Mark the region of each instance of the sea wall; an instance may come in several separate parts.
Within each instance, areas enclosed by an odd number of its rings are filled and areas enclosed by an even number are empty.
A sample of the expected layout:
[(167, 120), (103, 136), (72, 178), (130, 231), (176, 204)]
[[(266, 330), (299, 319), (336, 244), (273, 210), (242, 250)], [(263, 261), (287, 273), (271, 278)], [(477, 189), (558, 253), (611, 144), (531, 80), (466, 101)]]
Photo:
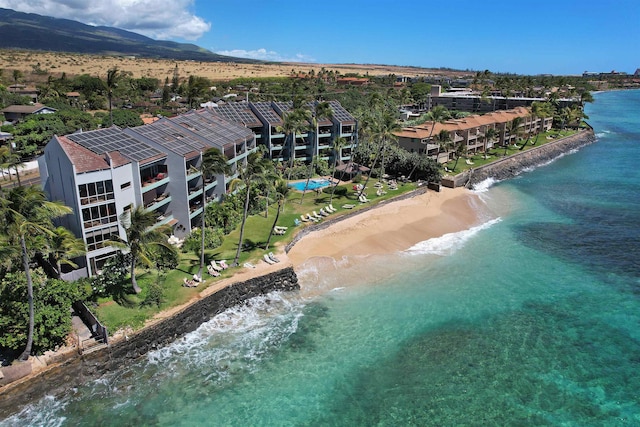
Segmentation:
[(550, 161), (565, 153), (596, 141), (595, 135), (592, 130), (583, 130), (577, 134), (567, 137), (535, 147), (529, 149), (495, 161), (489, 164), (469, 170), (454, 177), (450, 177), (443, 179), (442, 184), (447, 187), (472, 186), (487, 179), (492, 178), (498, 180), (505, 180), (516, 176), (525, 170), (545, 163)]
[(33, 376), (22, 379), (0, 388), (0, 418), (6, 417), (28, 403), (47, 395), (54, 395), (92, 380), (132, 362), (150, 351), (168, 344), (188, 333), (193, 331), (203, 323), (227, 309), (241, 304), (251, 298), (277, 290), (291, 291), (299, 289), (298, 279), (292, 267), (289, 267), (266, 275), (230, 285), (189, 305), (169, 318), (162, 320), (100, 350), (68, 359), (53, 365)]

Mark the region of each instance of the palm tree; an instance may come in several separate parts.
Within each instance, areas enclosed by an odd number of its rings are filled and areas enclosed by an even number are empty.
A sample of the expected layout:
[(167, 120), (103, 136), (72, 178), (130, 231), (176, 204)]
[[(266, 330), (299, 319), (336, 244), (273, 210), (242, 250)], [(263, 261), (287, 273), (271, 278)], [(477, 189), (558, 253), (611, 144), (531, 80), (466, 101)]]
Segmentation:
[(49, 257), (56, 268), (56, 278), (60, 279), (62, 274), (61, 267), (63, 263), (77, 269), (77, 265), (70, 260), (86, 253), (86, 247), (84, 241), (75, 237), (75, 235), (69, 230), (64, 227), (60, 226), (53, 229), (49, 239), (49, 249), (48, 247)]
[(36, 243), (41, 244), (40, 238), (44, 235), (48, 236), (52, 234), (52, 219), (72, 213), (71, 209), (60, 202), (51, 202), (47, 200), (43, 191), (35, 186), (23, 187), (19, 186), (12, 189), (5, 195), (1, 193), (0, 204), (0, 210), (4, 232), (14, 244), (19, 244), (23, 267), (26, 275), (29, 311), (29, 322), (27, 343), (23, 352), (19, 357), (19, 360), (27, 360), (32, 350), (35, 321), (34, 317), (33, 284), (30, 268), (30, 259), (28, 247)]
[[(431, 122), (431, 127), (429, 136), (429, 140), (431, 140), (434, 132), (436, 123), (444, 123), (451, 116), (447, 108), (441, 105), (437, 105), (428, 112), (426, 116), (427, 120)], [(436, 154), (436, 160), (437, 162), (440, 152), (440, 147), (438, 144), (438, 148)]]
[(157, 218), (156, 213), (152, 211), (146, 211), (141, 205), (132, 210), (127, 211), (120, 215), (120, 223), (125, 230), (126, 240), (117, 239), (111, 240), (106, 244), (124, 250), (128, 250), (131, 256), (130, 265), (131, 284), (136, 294), (140, 293), (141, 289), (137, 284), (135, 272), (135, 267), (139, 261), (148, 266), (152, 266), (152, 251), (154, 248), (161, 247), (169, 251), (175, 252), (175, 248), (167, 242), (171, 229), (167, 225), (155, 228), (151, 228), (156, 224)]
[(390, 111), (385, 111), (379, 119), (378, 121), (374, 122), (372, 133), (373, 137), (378, 141), (379, 145), (368, 175), (366, 180), (357, 197), (360, 198), (366, 188), (376, 164), (377, 160), (389, 141), (397, 138), (393, 133), (401, 129), (394, 114)]
[(116, 87), (121, 75), (117, 67), (115, 67), (108, 69), (107, 74), (106, 86), (107, 88), (107, 94), (109, 103), (109, 107), (110, 123), (113, 124), (112, 106), (112, 102), (113, 92)]
[(251, 195), (251, 183), (267, 181), (269, 178), (273, 169), (273, 164), (270, 160), (263, 158), (263, 153), (259, 151), (248, 154), (245, 167), (240, 171), (240, 177), (232, 182), (232, 185), (241, 184), (245, 186), (245, 200), (239, 238), (238, 246), (233, 265), (238, 266), (244, 235), (244, 230), (249, 208), (249, 204)]
[(493, 140), (498, 134), (498, 132), (495, 127), (490, 127), (485, 131), (484, 146), (484, 159), (488, 158), (487, 152), (488, 148), (488, 142), (493, 141)]
[(507, 154), (507, 150), (512, 136), (515, 136), (517, 141), (518, 134), (519, 132), (519, 128), (522, 121), (522, 117), (516, 117), (508, 123), (510, 124), (506, 127), (509, 133), (509, 140), (505, 141), (505, 151), (504, 155), (506, 156)]
[(311, 114), (308, 110), (297, 108), (283, 114), (283, 124), (277, 127), (277, 131), (285, 133), (285, 138), (290, 138), (290, 149), (289, 153), (290, 161), (289, 169), (287, 177), (287, 182), (290, 182), (291, 172), (294, 164), (295, 154), (296, 134), (302, 133), (306, 128), (308, 120)]
[(311, 152), (311, 159), (307, 176), (307, 180), (305, 186), (305, 188), (300, 199), (300, 204), (303, 204), (303, 199), (311, 177), (313, 173), (313, 168), (314, 158), (319, 145), (319, 119), (322, 118), (333, 119), (333, 110), (328, 102), (320, 102), (315, 105), (310, 124), (310, 128), (314, 133), (315, 137)]
[[(333, 144), (334, 158), (334, 163), (332, 172), (331, 176), (333, 180), (334, 178), (336, 169), (339, 161), (340, 161), (341, 157), (342, 150), (345, 146), (347, 144), (347, 140), (343, 137), (339, 137), (334, 140)], [(336, 188), (340, 181), (341, 180), (336, 180), (335, 184), (333, 185), (332, 190), (330, 195), (330, 199), (329, 203), (331, 204), (334, 193)]]
[[(205, 178), (217, 175), (227, 174), (230, 173), (230, 167), (227, 162), (227, 159), (219, 149), (213, 147), (206, 150), (201, 156), (202, 201), (201, 226), (201, 242), (200, 265), (198, 276), (202, 278), (204, 273), (205, 255), (205, 222), (206, 198), (206, 185)], [(222, 185), (225, 185), (223, 180)]]
[[(445, 129), (443, 129), (436, 135), (435, 139), (437, 143), (440, 150), (441, 147), (448, 152), (451, 147), (452, 140), (450, 132)], [(455, 165), (454, 168), (455, 170)]]
[(276, 212), (276, 216), (272, 225), (268, 239), (265, 246), (265, 250), (268, 250), (270, 242), (276, 226), (283, 206), (287, 196), (290, 190), (290, 188), (284, 180), (278, 179), (275, 185), (275, 192), (274, 197), (276, 198), (278, 206)]

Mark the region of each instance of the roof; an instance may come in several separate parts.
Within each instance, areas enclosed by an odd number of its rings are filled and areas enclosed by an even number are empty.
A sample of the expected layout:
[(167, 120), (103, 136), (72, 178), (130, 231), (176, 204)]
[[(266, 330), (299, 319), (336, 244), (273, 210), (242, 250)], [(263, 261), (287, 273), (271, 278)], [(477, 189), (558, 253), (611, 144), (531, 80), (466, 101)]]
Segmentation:
[(111, 168), (104, 157), (97, 154), (79, 144), (75, 143), (64, 136), (54, 136), (65, 153), (71, 162), (75, 167), (77, 173), (83, 173), (108, 169)]
[(65, 136), (70, 140), (80, 145), (96, 154), (103, 155), (108, 153), (114, 159), (121, 159), (112, 152), (118, 152), (128, 161), (132, 160), (142, 163), (146, 163), (166, 156), (165, 154), (153, 147), (127, 134), (115, 125), (108, 128), (76, 133)]
[(420, 139), (423, 140), (436, 135), (443, 130), (450, 132), (463, 131), (469, 130), (489, 125), (506, 123), (510, 122), (517, 117), (527, 117), (531, 115), (530, 110), (526, 107), (517, 107), (516, 109), (497, 111), (483, 115), (471, 115), (464, 118), (447, 120), (443, 123), (435, 122), (428, 122), (415, 126), (404, 128), (400, 131), (393, 134), (399, 137)]
[(218, 105), (211, 110), (220, 115), (229, 121), (241, 124), (250, 128), (261, 127), (262, 123), (253, 112), (247, 102), (243, 101), (244, 102), (231, 102)]
[(37, 103), (32, 105), (11, 105), (0, 111), (6, 113), (33, 114), (41, 110), (47, 109), (54, 112), (58, 110), (54, 109), (56, 108), (48, 107), (42, 104)]

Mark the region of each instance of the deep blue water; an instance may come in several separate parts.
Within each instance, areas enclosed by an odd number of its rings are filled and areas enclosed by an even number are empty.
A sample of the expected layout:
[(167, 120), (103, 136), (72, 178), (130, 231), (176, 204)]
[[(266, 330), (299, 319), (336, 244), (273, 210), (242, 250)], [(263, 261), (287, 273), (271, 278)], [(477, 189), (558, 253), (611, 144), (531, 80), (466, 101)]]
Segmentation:
[(136, 365), (61, 396), (44, 399), (1, 425), (93, 425), (390, 426), (530, 425), (601, 426), (640, 425), (640, 103), (640, 91), (598, 93), (587, 111), (599, 141), (481, 193), (488, 222), (474, 229), (423, 242), (408, 251), (391, 256), (334, 261), (323, 259), (309, 261), (299, 272), (302, 288), (300, 294), (271, 294), (224, 313), (176, 343), (155, 352)]

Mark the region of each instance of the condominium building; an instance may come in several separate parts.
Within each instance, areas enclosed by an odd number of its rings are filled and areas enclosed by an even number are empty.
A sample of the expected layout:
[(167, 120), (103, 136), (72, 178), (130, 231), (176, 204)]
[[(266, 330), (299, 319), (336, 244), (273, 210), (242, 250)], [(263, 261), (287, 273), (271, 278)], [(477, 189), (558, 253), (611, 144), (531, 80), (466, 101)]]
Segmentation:
[[(312, 154), (328, 160), (333, 157), (333, 143), (339, 136), (348, 141), (340, 155), (340, 161), (348, 160), (356, 143), (356, 120), (336, 102), (330, 102), (333, 112), (332, 118), (319, 118), (317, 130), (310, 129), (297, 137), (292, 151), (280, 129), (282, 118), (292, 107), (291, 103), (252, 103), (240, 102), (225, 104), (218, 108), (193, 111), (171, 118), (161, 118), (152, 123), (137, 127), (121, 129), (117, 126), (52, 138), (39, 161), (42, 186), (50, 200), (60, 200), (73, 209), (73, 214), (61, 219), (60, 223), (86, 242), (88, 252), (78, 264), (85, 269), (85, 274), (92, 275), (101, 269), (106, 260), (115, 254), (115, 249), (103, 244), (115, 237), (126, 238), (125, 231), (119, 220), (123, 213), (139, 206), (158, 215), (156, 226), (168, 224), (177, 237), (187, 236), (200, 222), (203, 183), (206, 203), (219, 201), (229, 190), (229, 182), (237, 176), (249, 153), (257, 150), (258, 145), (265, 145), (271, 158), (281, 161), (295, 159), (310, 160)], [(218, 175), (204, 181), (200, 171), (203, 152), (212, 147), (218, 148), (226, 157), (231, 170), (230, 176)]]
[(62, 201), (73, 210), (73, 214), (62, 219), (60, 223), (86, 242), (87, 252), (79, 266), (86, 268), (87, 275), (94, 275), (116, 251), (103, 243), (114, 237), (125, 238), (126, 234), (119, 220), (122, 213), (139, 206), (158, 214), (158, 225), (167, 224), (173, 227), (175, 236), (184, 236), (199, 224), (199, 215), (202, 211), (202, 191), (203, 177), (200, 171), (202, 152), (214, 146), (224, 153), (233, 172), (230, 177), (218, 176), (205, 182), (206, 201), (215, 201), (228, 191), (228, 182), (235, 177), (240, 163), (245, 162), (248, 153), (256, 150), (254, 134), (248, 129), (229, 122), (207, 110), (190, 112), (175, 118), (159, 120), (152, 124), (128, 129), (114, 127), (62, 136), (54, 136), (45, 148), (45, 153), (39, 160), (42, 185), (49, 199)]
[[(550, 130), (553, 122), (553, 117), (533, 117), (529, 108), (519, 107), (514, 109), (494, 112), (482, 115), (471, 115), (464, 118), (447, 120), (443, 123), (435, 122), (427, 122), (420, 125), (407, 127), (394, 134), (398, 137), (399, 146), (411, 152), (425, 154), (441, 163), (449, 161), (452, 151), (443, 150), (439, 140), (442, 131), (447, 133), (449, 141), (455, 146), (464, 145), (466, 154), (486, 150), (496, 145), (504, 146), (515, 142), (516, 138)], [(518, 128), (511, 130), (509, 124), (520, 117)], [(486, 137), (489, 129), (495, 129), (493, 138)]]

